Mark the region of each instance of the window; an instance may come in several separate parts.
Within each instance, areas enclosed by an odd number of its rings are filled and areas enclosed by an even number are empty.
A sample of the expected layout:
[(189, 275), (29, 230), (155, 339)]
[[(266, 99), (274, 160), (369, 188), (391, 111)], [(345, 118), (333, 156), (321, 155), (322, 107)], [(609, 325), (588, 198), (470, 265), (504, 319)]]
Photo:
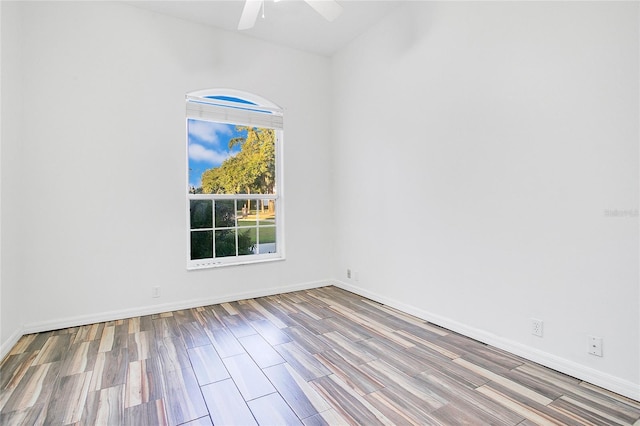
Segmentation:
[(187, 268), (192, 269), (282, 259), (284, 258), (281, 146), (283, 137), (283, 111), (272, 103), (252, 94), (231, 90), (209, 90), (189, 94), (186, 98), (186, 109), (188, 174), (187, 197), (188, 235), (188, 251)]

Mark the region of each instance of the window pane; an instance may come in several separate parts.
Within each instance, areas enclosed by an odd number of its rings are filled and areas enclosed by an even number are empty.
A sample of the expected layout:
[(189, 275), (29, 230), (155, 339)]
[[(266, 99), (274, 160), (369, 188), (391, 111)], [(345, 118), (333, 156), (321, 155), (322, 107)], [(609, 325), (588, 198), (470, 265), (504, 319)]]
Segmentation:
[(275, 227), (260, 227), (259, 230), (259, 242), (260, 244), (269, 243), (274, 243), (276, 239), (276, 236)]
[(238, 255), (250, 255), (256, 253), (256, 228), (243, 228), (238, 230)]
[(215, 228), (231, 227), (235, 227), (235, 200), (217, 200), (215, 203)]
[(188, 118), (187, 122), (188, 142), (189, 193), (200, 194), (242, 194), (251, 193), (274, 194), (276, 189), (276, 161), (275, 157), (276, 131), (271, 129)]
[(215, 231), (215, 253), (216, 257), (221, 257), (236, 256), (236, 233), (235, 229), (229, 229), (227, 230), (219, 230)]
[[(233, 148), (229, 148), (229, 143), (233, 139), (246, 137), (246, 131), (240, 131), (235, 124), (228, 124), (190, 118), (187, 122), (188, 138), (189, 193), (228, 193), (228, 188), (236, 182), (230, 180), (232, 177), (230, 172), (233, 166), (232, 158), (241, 150), (237, 143)], [(222, 163), (228, 163), (223, 170)]]
[(258, 246), (260, 254), (269, 253), (276, 253), (276, 238), (275, 227), (259, 227), (259, 242)]
[(256, 226), (255, 219), (255, 200), (237, 200), (236, 213), (237, 222), (239, 227), (252, 226)]
[(191, 259), (193, 260), (198, 259), (213, 258), (213, 231), (191, 231)]
[(210, 200), (190, 200), (190, 225), (191, 229), (212, 228), (212, 224), (213, 220), (212, 211), (213, 202)]
[(259, 200), (260, 209), (258, 215), (258, 226), (275, 226), (275, 200)]

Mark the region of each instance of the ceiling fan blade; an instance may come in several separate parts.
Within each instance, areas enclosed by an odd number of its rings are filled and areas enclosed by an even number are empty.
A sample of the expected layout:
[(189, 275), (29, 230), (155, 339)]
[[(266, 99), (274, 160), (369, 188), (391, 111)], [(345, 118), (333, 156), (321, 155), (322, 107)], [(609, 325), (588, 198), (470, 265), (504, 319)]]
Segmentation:
[(343, 8), (334, 0), (306, 0), (304, 1), (326, 19), (329, 21), (335, 20), (342, 12)]
[(246, 0), (242, 14), (240, 20), (238, 24), (238, 30), (242, 30), (249, 29), (254, 27), (256, 21), (261, 7), (263, 3), (263, 0)]

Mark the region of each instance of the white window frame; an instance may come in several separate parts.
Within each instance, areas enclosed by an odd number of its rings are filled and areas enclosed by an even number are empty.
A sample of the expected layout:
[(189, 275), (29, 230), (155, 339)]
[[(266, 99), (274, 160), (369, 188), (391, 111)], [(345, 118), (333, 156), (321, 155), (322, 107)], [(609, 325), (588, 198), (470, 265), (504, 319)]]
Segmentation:
[[(282, 163), (283, 125), (283, 110), (275, 104), (255, 94), (232, 89), (210, 89), (189, 93), (186, 97), (185, 137), (186, 141), (186, 207), (186, 250), (187, 269), (190, 270), (285, 260), (284, 228), (283, 168)], [(189, 188), (188, 119), (209, 121), (274, 129), (276, 138), (275, 143), (275, 194), (191, 194)], [(270, 253), (215, 257), (215, 200), (275, 200), (275, 220), (276, 252)], [(212, 230), (214, 237), (213, 258), (191, 260), (191, 223), (190, 208), (191, 200), (211, 200), (214, 204), (212, 212), (214, 222)], [(255, 105), (208, 98), (212, 96), (234, 98), (250, 102)], [(236, 221), (235, 230), (241, 229)]]

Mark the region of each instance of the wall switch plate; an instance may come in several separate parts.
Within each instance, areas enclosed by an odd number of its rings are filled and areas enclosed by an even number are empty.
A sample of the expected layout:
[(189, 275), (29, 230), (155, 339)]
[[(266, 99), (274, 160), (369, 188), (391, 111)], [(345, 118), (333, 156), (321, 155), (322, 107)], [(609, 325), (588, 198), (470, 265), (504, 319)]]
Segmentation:
[(588, 336), (588, 353), (592, 355), (602, 357), (603, 355), (603, 339), (602, 337), (592, 336)]
[(532, 326), (531, 330), (532, 334), (537, 336), (539, 337), (543, 337), (543, 321), (538, 319), (532, 318), (531, 319), (531, 326)]

